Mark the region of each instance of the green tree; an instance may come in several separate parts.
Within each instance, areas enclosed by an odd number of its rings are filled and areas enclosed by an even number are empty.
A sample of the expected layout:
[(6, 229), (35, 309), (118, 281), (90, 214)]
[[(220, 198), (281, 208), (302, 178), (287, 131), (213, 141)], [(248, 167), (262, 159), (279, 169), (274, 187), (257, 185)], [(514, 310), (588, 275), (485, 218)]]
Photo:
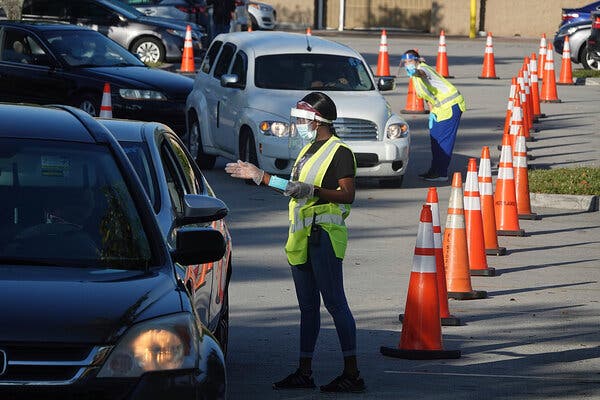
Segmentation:
[(0, 7), (2, 7), (8, 19), (13, 20), (21, 20), (21, 15), (23, 0), (0, 0)]

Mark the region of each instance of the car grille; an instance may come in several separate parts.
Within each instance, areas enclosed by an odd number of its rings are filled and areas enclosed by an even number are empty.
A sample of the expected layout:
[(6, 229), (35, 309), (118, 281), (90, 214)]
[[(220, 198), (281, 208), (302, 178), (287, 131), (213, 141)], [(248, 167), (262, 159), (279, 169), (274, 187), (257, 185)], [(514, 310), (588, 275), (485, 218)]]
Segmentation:
[(374, 122), (366, 120), (351, 118), (339, 118), (334, 121), (334, 125), (337, 136), (346, 141), (353, 140), (378, 140), (378, 133), (377, 126)]
[(19, 344), (17, 345), (2, 345), (1, 349), (5, 354), (6, 368), (0, 378), (0, 386), (27, 385), (69, 385), (75, 382), (93, 369), (98, 369), (112, 347), (89, 346), (83, 345), (64, 346), (56, 345), (43, 345), (35, 344), (29, 345)]

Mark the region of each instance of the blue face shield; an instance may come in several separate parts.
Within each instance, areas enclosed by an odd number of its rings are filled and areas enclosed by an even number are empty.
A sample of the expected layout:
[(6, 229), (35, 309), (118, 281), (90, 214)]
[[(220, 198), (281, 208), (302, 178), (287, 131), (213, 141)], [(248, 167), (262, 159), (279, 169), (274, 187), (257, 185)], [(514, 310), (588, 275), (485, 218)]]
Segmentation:
[(414, 65), (406, 65), (405, 68), (406, 74), (407, 72), (408, 77), (412, 77), (415, 74), (416, 70), (416, 66)]
[(408, 77), (412, 77), (415, 74), (416, 70), (416, 66), (414, 63), (408, 64), (407, 65), (406, 61), (411, 60), (417, 61), (419, 59), (413, 54), (409, 53), (405, 53), (401, 58), (401, 62), (405, 63), (404, 67)]

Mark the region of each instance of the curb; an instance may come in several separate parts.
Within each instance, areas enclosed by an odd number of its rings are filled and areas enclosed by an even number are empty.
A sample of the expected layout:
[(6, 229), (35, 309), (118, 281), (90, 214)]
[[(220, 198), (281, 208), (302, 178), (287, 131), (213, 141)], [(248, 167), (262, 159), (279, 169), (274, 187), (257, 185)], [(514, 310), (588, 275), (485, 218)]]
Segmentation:
[(598, 196), (590, 195), (572, 195), (552, 194), (530, 193), (530, 202), (533, 207), (565, 209), (570, 210), (574, 210), (588, 212), (598, 211)]
[(598, 86), (600, 86), (600, 78), (576, 78), (575, 81), (575, 85)]

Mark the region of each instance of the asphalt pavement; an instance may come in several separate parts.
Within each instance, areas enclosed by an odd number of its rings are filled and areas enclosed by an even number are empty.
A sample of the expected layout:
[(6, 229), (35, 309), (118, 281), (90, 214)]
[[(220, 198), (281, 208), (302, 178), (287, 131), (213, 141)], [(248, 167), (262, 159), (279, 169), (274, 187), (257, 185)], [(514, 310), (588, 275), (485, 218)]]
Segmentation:
[[(380, 189), (375, 181), (360, 181), (352, 213), (347, 222), (351, 236), (344, 266), (346, 292), (357, 323), (359, 367), (368, 387), (366, 394), (325, 395), (315, 390), (273, 391), (270, 384), (296, 369), (298, 349), (299, 314), (290, 272), (283, 249), (287, 232), (287, 199), (268, 189), (250, 186), (227, 176), (223, 170), (226, 160), (219, 159), (215, 170), (205, 172), (208, 180), (230, 209), (228, 221), (234, 243), (233, 274), (230, 290), (230, 336), (228, 366), (230, 399), (412, 399), (600, 399), (600, 213), (548, 208), (533, 208), (542, 218), (537, 221), (520, 221), (527, 237), (499, 237), (500, 245), (508, 249), (507, 256), (488, 256), (488, 264), (496, 269), (496, 277), (471, 277), (474, 290), (486, 290), (489, 298), (469, 301), (448, 300), (451, 313), (461, 319), (462, 326), (442, 328), (444, 349), (461, 350), (463, 356), (455, 360), (407, 360), (382, 357), (379, 346), (397, 347), (402, 327), (397, 318), (404, 309), (419, 217), (429, 185), (416, 177), (428, 167), (430, 154), (426, 115), (405, 116), (411, 126), (412, 140), (411, 157), (403, 188)], [(465, 96), (467, 104), (450, 170), (466, 173), (467, 158), (480, 156), (482, 145), (490, 146), (493, 164), (498, 161), (501, 135), (511, 77), (516, 74), (525, 56), (538, 51), (538, 41), (521, 39), (499, 40), (494, 44), (497, 80), (479, 80), (486, 39), (447, 38), (449, 67), (454, 83)], [(551, 168), (583, 165), (600, 166), (600, 86), (560, 86), (557, 91), (562, 103), (541, 105), (547, 117), (537, 125), (536, 141), (528, 144), (533, 168)], [(322, 306), (322, 326), (313, 367), (316, 384), (324, 384), (341, 372), (342, 358), (332, 320)], [(434, 66), (438, 38), (395, 35), (388, 38), (393, 74), (403, 51), (416, 47)], [(380, 36), (374, 34), (328, 36), (360, 51), (375, 70)], [(395, 112), (405, 107), (407, 78), (399, 76), (397, 90), (384, 94)], [(450, 183), (435, 183), (439, 193), (441, 220), (445, 222)]]

